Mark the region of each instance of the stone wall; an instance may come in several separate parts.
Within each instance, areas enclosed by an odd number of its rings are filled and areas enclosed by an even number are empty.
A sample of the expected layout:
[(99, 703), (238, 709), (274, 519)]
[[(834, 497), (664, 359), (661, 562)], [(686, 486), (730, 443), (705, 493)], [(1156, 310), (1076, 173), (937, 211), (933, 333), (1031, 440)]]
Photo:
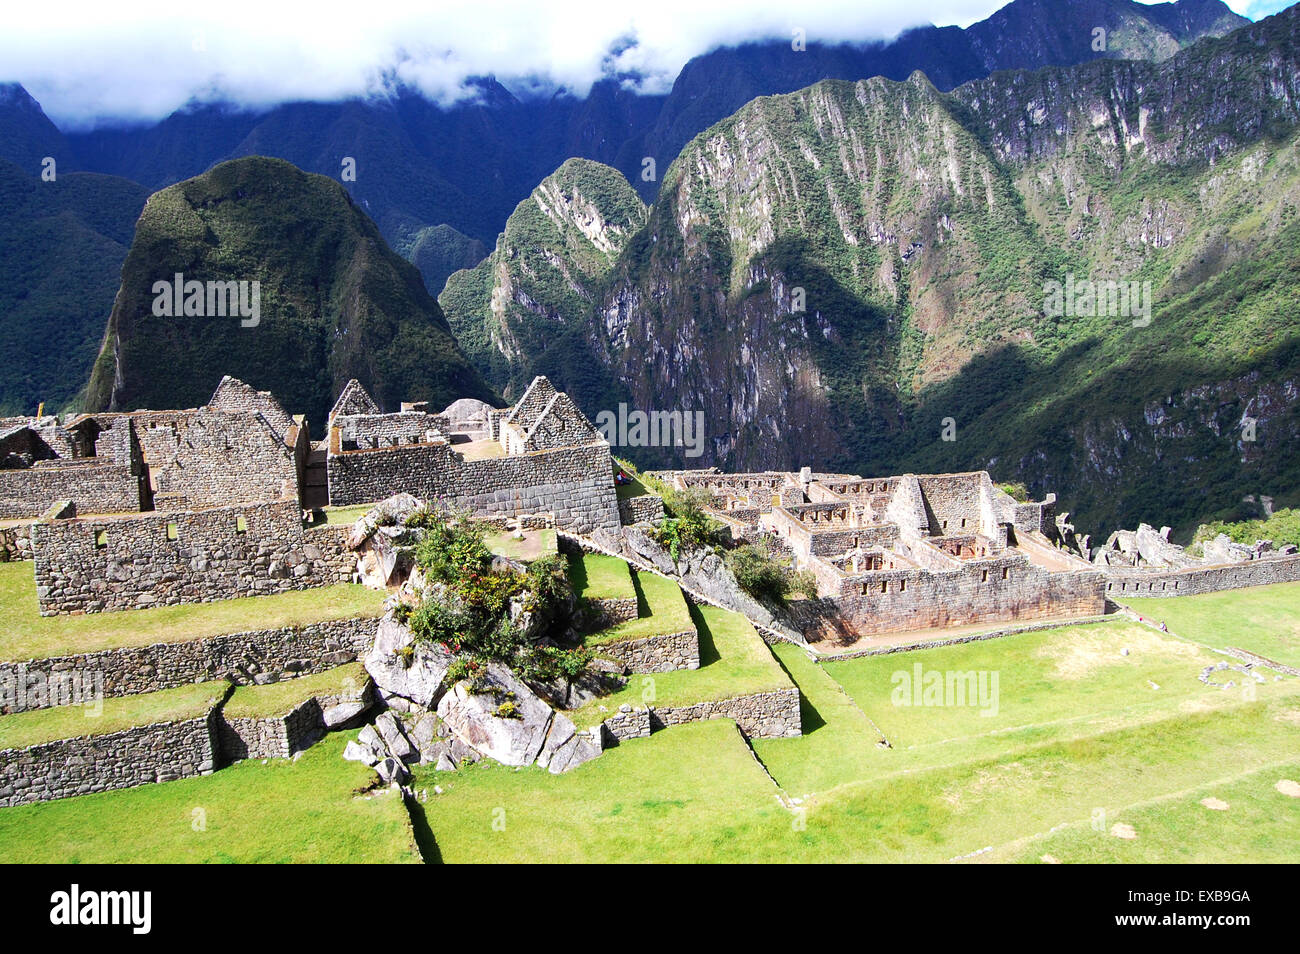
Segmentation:
[[(0, 687), (27, 686), (36, 681), (48, 686), (71, 674), (94, 674), (105, 696), (131, 695), (173, 688), (199, 681), (226, 679), (238, 685), (272, 682), (319, 672), (354, 661), (368, 651), (378, 627), (378, 616), (325, 621), (301, 626), (218, 635), (181, 642), (155, 644), (17, 662), (0, 662)], [(0, 711), (15, 712), (47, 707), (49, 698), (10, 689), (0, 696)]]
[(212, 773), (216, 765), (217, 737), (213, 712), (205, 717), (138, 727), (115, 733), (47, 742), (20, 749), (0, 750), (0, 806), (6, 807)]
[(1049, 573), (1019, 556), (993, 560), (970, 561), (955, 569), (936, 571), (920, 569), (885, 571), (845, 579), (835, 600), (848, 624), (863, 635), (964, 625), (990, 621), (1041, 619), (1060, 616), (1094, 616), (1104, 613), (1105, 597), (1102, 575), (1092, 571)]
[(47, 460), (27, 469), (0, 470), (0, 519), (34, 518), (41, 516), (56, 500), (71, 500), (83, 513), (119, 513), (140, 511), (142, 482), (130, 465), (92, 458)]
[(424, 499), (440, 498), (485, 516), (553, 512), (556, 525), (583, 533), (599, 529), (617, 531), (620, 522), (608, 445), (602, 441), (585, 446), (466, 461), (447, 444), (427, 444), (352, 451), (331, 451), (327, 464), (331, 505), (344, 506), (368, 503), (405, 491)]
[(659, 496), (651, 494), (645, 494), (640, 496), (624, 499), (618, 501), (620, 521), (624, 525), (629, 525), (645, 522), (654, 522), (663, 518), (665, 514), (663, 500)]
[(586, 599), (582, 621), (583, 632), (596, 632), (636, 618), (638, 614), (638, 602), (636, 597), (619, 598)]
[(216, 720), (221, 760), (222, 764), (245, 759), (286, 758), (311, 746), (323, 736), (326, 730), (319, 701), (313, 697), (302, 702), (284, 716), (258, 718), (248, 717), (228, 718), (219, 712)]
[(0, 562), (24, 561), (33, 559), (33, 553), (31, 543), (31, 523), (19, 523), (0, 527)]
[(1121, 602), (1127, 597), (1159, 598), (1192, 595), (1275, 583), (1300, 581), (1300, 555), (1286, 557), (1264, 558), (1239, 563), (1200, 568), (1164, 571), (1160, 570), (1108, 567), (1102, 569), (1106, 582), (1106, 593), (1113, 600)]
[(596, 647), (599, 653), (613, 658), (630, 673), (651, 673), (699, 669), (700, 661), (698, 632), (693, 629), (676, 633), (658, 634), (645, 637), (601, 644)]
[(41, 615), (74, 612), (93, 612), (206, 601), (316, 587), (352, 579), (345, 560), (329, 546), (337, 544), (338, 536), (304, 532), (297, 500), (168, 513), (150, 513), (120, 517), (63, 519), (43, 518), (32, 527), (37, 593)]
[(784, 738), (802, 735), (799, 691), (795, 686), (718, 700), (705, 701), (688, 706), (635, 708), (630, 706), (621, 707), (619, 712), (604, 720), (603, 729), (616, 742), (650, 735), (651, 731), (671, 726), (716, 718), (731, 718), (748, 738)]

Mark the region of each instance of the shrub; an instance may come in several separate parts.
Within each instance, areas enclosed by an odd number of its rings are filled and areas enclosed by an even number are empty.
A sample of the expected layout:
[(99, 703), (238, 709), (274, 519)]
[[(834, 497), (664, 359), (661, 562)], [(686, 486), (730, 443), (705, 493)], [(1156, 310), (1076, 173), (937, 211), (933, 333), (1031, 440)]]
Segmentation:
[(662, 546), (666, 547), (675, 562), (681, 553), (704, 547), (712, 547), (720, 544), (726, 539), (726, 531), (724, 526), (705, 512), (705, 508), (712, 502), (712, 496), (700, 488), (692, 488), (685, 491), (671, 491), (664, 499), (666, 516), (652, 532), (653, 538)]
[(755, 598), (783, 602), (793, 593), (815, 598), (817, 594), (816, 577), (809, 571), (795, 571), (788, 567), (783, 560), (774, 555), (765, 542), (758, 544), (744, 544), (727, 553), (725, 559), (728, 567), (742, 589)]

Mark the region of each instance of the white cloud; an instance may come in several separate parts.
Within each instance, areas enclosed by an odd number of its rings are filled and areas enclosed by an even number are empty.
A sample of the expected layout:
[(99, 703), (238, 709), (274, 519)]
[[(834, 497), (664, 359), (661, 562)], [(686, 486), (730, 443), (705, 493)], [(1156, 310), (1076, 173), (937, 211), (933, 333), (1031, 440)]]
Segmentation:
[[(647, 91), (665, 91), (687, 59), (720, 44), (791, 35), (793, 28), (802, 28), (810, 41), (865, 40), (892, 36), (909, 26), (926, 23), (967, 25), (992, 13), (1005, 0), (809, 0), (642, 0), (612, 3), (607, 0), (385, 0), (379, 2), (227, 0), (202, 12), (178, 12), (174, 0), (144, 0), (126, 5), (93, 0), (67, 0), (55, 8), (28, 3), (7, 8), (0, 42), (0, 79), (21, 82), (57, 121), (78, 125), (97, 117), (155, 119), (192, 100), (224, 99), (252, 106), (294, 99), (332, 99), (381, 91), (386, 77), (414, 84), (436, 100), (450, 101), (464, 95), (463, 82), (468, 76), (494, 74), (503, 82), (536, 80), (583, 92), (610, 67), (644, 74)], [(1236, 7), (1253, 7), (1274, 0), (1233, 0)]]

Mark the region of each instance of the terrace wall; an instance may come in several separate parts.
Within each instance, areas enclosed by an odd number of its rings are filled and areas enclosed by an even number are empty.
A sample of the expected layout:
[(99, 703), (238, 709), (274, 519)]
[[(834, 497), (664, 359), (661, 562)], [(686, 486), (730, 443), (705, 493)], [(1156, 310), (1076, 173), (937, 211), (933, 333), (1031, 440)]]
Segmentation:
[(1109, 598), (1122, 602), (1127, 597), (1159, 598), (1192, 595), (1275, 583), (1300, 581), (1300, 555), (1286, 557), (1266, 558), (1240, 563), (1201, 568), (1168, 571), (1126, 568), (1102, 568)]
[(208, 680), (225, 679), (239, 685), (278, 681), (323, 671), (353, 661), (367, 652), (379, 625), (377, 616), (326, 621), (299, 626), (218, 635), (180, 642), (162, 643), (15, 662), (0, 662), (0, 712), (10, 713), (46, 708), (60, 700), (28, 689), (35, 686), (51, 688), (77, 678), (83, 686), (91, 677), (106, 697), (146, 693)]
[(699, 642), (697, 630), (691, 629), (683, 632), (659, 634), (600, 645), (597, 652), (617, 660), (628, 672), (641, 674), (698, 669), (700, 665)]
[(215, 769), (217, 746), (214, 712), (206, 716), (185, 721), (158, 723), (109, 734), (46, 742), (20, 749), (0, 750), (0, 806), (4, 807), (130, 787), (211, 773)]
[(219, 712), (216, 719), (220, 755), (222, 764), (244, 759), (289, 758), (296, 752), (309, 748), (326, 733), (320, 702), (314, 697), (302, 702), (285, 715), (274, 717), (241, 717), (229, 718)]
[(44, 518), (32, 526), (37, 594), (41, 614), (94, 612), (206, 601), (316, 587), (349, 580), (352, 574), (338, 548), (341, 535), (304, 532), (297, 499), (270, 504), (247, 504), (196, 511), (150, 513), (114, 518), (57, 519)]

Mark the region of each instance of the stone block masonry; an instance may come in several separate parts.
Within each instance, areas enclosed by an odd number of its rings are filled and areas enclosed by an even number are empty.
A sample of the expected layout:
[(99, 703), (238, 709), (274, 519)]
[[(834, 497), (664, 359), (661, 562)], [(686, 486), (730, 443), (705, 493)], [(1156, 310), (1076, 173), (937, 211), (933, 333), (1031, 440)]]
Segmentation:
[(483, 516), (553, 512), (556, 526), (580, 532), (599, 530), (618, 531), (620, 519), (608, 445), (604, 442), (468, 461), (443, 442), (330, 453), (327, 464), (331, 506), (345, 506), (369, 503), (403, 491), (424, 499), (440, 499)]
[(1269, 584), (1300, 581), (1300, 555), (1280, 557), (1269, 557), (1233, 564), (1190, 569), (1164, 571), (1132, 568), (1105, 568), (1106, 595), (1121, 604), (1126, 598), (1156, 598), (1192, 595)]
[(781, 738), (801, 736), (800, 691), (794, 686), (717, 700), (709, 700), (686, 706), (653, 706), (642, 708), (625, 706), (602, 722), (606, 735), (615, 743), (629, 739), (648, 736), (652, 731), (676, 725), (716, 718), (731, 718), (748, 738)]
[(227, 717), (219, 712), (217, 716), (217, 727), (222, 765), (244, 759), (289, 758), (296, 752), (308, 749), (326, 733), (320, 702), (315, 698), (308, 698), (285, 715), (276, 717)]
[(83, 513), (114, 513), (140, 511), (143, 482), (130, 465), (89, 458), (72, 460), (43, 462), (29, 469), (0, 470), (0, 519), (36, 518), (57, 500), (72, 500)]
[(151, 513), (100, 518), (59, 519), (55, 508), (32, 527), (38, 601), (41, 614), (82, 613), (210, 601), (328, 585), (352, 579), (348, 561), (339, 551), (342, 535), (304, 531), (297, 500), (168, 513)]
[(24, 561), (33, 559), (33, 553), (31, 543), (31, 523), (17, 523), (12, 525), (0, 527), (0, 562)]
[(218, 635), (180, 642), (164, 643), (0, 664), (0, 711), (18, 712), (47, 707), (51, 701), (47, 695), (17, 691), (15, 687), (38, 682), (47, 686), (57, 685), (62, 675), (91, 673), (102, 680), (102, 692), (108, 697), (139, 694), (177, 687), (199, 681), (225, 679), (238, 685), (278, 681), (319, 672), (354, 661), (367, 651), (379, 626), (377, 616), (318, 622), (301, 626)]
[(623, 666), (627, 672), (640, 674), (699, 669), (700, 663), (698, 632), (692, 629), (683, 632), (659, 634), (638, 638), (601, 644), (597, 648), (598, 653), (613, 659)]
[(203, 717), (183, 721), (158, 723), (109, 734), (45, 742), (24, 748), (0, 750), (0, 808), (212, 773), (216, 766), (217, 740), (214, 711)]

